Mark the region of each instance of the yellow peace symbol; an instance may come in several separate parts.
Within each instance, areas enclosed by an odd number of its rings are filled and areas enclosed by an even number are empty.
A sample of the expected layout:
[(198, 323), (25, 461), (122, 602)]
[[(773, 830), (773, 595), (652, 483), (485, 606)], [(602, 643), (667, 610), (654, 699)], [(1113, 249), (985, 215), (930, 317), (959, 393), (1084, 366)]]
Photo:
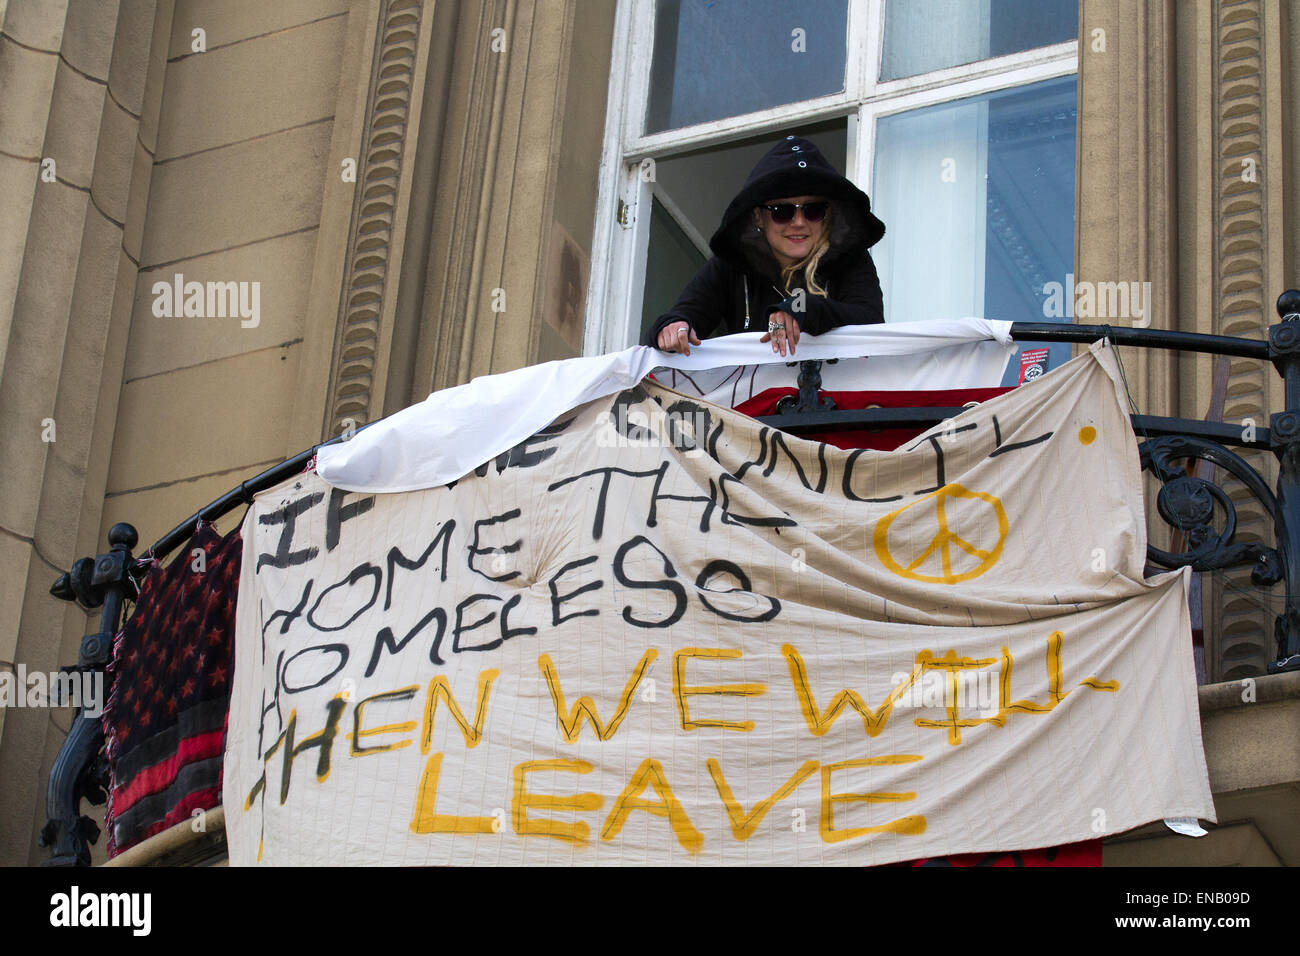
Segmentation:
[[(884, 516), (877, 522), (874, 533), (874, 546), (877, 555), (885, 567), (899, 576), (929, 583), (953, 584), (972, 579), (989, 570), (1000, 558), (1009, 526), (1008, 518), (1000, 500), (991, 494), (971, 491), (956, 483), (950, 483)], [(894, 520), (905, 511), (934, 501), (937, 530), (922, 553), (905, 566), (894, 559), (888, 544), (888, 532)], [(979, 549), (949, 529), (947, 507), (951, 499), (978, 499), (990, 506), (998, 525), (998, 539), (991, 550)], [(954, 544), (963, 551), (980, 560), (974, 568), (958, 572), (953, 572), (952, 548)], [(937, 550), (940, 556), (942, 573), (938, 576), (916, 573), (917, 569)]]

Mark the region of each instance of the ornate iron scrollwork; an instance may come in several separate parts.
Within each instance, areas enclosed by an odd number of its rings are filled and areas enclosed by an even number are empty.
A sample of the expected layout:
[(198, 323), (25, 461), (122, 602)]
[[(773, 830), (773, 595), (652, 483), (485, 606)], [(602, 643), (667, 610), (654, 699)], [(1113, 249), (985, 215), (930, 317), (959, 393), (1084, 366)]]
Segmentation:
[[(1204, 460), (1219, 466), (1240, 480), (1275, 521), (1278, 511), (1276, 498), (1266, 482), (1247, 461), (1218, 443), (1197, 437), (1169, 436), (1149, 439), (1138, 446), (1143, 471), (1150, 471), (1162, 484), (1156, 499), (1157, 511), (1165, 522), (1185, 535), (1188, 547), (1184, 553), (1173, 553), (1148, 544), (1148, 560), (1166, 569), (1188, 566), (1199, 572), (1253, 564), (1252, 581), (1259, 587), (1269, 586), (1282, 579), (1282, 565), (1277, 550), (1260, 544), (1235, 542), (1237, 515), (1232, 498), (1215, 483), (1188, 473), (1173, 463), (1188, 460)], [(1215, 530), (1216, 509), (1223, 512), (1223, 530)]]

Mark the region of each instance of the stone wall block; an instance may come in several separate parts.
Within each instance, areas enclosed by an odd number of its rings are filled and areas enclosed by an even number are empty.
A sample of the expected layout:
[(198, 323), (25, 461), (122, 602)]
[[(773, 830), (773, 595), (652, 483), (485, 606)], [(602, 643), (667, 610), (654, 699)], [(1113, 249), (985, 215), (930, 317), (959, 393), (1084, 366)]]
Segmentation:
[(329, 145), (329, 124), (318, 124), (157, 165), (154, 169), (150, 203), (150, 221), (146, 229), (141, 257), (142, 266), (147, 267), (209, 253), (315, 226), (319, 216), (319, 188)]
[(160, 0), (152, 26), (152, 33), (147, 62), (138, 135), (141, 143), (151, 155), (155, 152), (168, 64), (167, 53), (167, 43), (173, 24), (174, 4), (169, 0)]
[[(288, 422), (280, 411), (291, 406), (298, 354), (294, 346), (264, 350), (132, 382), (122, 387), (118, 418), (143, 424), (138, 428), (117, 432), (108, 482), (110, 492), (122, 492), (229, 470), (244, 462), (276, 462), (282, 460)], [(168, 516), (168, 520), (177, 521), (185, 515)]]
[(0, 154), (0, 195), (5, 198), (0, 207), (0, 386), (3, 382), (6, 356), (14, 314), (14, 304), (24, 259), (28, 225), (38, 184), (36, 163)]
[(48, 448), (41, 438), (43, 420), (53, 415), (78, 257), (81, 247), (81, 234), (89, 206), (87, 193), (60, 183), (43, 184), (33, 208), (28, 235), (27, 253), (15, 301), (15, 319), (10, 333), (4, 376), (0, 383), (0, 448), (7, 493), (0, 495), (0, 526), (29, 537), (34, 533), (36, 512)]
[(105, 111), (106, 89), (104, 84), (88, 79), (60, 61), (50, 106), (50, 116), (41, 155), (54, 160), (58, 179), (84, 190), (89, 190), (93, 176), (100, 125)]
[(32, 2), (20, 2), (11, 0), (3, 10), (1, 16), (3, 33), (28, 47), (54, 52), (60, 48), (68, 13), (68, 0), (36, 0)]
[(145, 91), (149, 68), (149, 51), (155, 27), (157, 0), (120, 0), (117, 28), (108, 75), (108, 85), (111, 97), (126, 111), (139, 118), (144, 107)]
[(193, 29), (198, 26), (205, 30), (208, 50), (227, 46), (249, 38), (262, 36), (346, 13), (349, 6), (348, 0), (231, 0), (177, 0), (170, 38), (170, 58), (175, 59), (192, 54)]
[(147, 215), (148, 202), (153, 175), (153, 157), (139, 140), (138, 135), (132, 146), (132, 169), (124, 221), (123, 248), (135, 263), (139, 264)]
[(71, 67), (103, 84), (107, 83), (117, 28), (119, 0), (94, 0), (88, 3), (75, 0), (68, 5), (61, 50), (63, 58)]
[(211, 106), (173, 113), (159, 138), (156, 159), (164, 160), (329, 118), (332, 114), (337, 80), (326, 81), (319, 72), (302, 68), (304, 63), (329, 63), (338, 61), (346, 25), (346, 18), (334, 17), (203, 54), (187, 57), (172, 64), (167, 75), (168, 94), (184, 102)]
[(136, 170), (136, 156), (138, 120), (119, 106), (110, 98), (106, 98), (99, 133), (99, 140), (93, 151), (96, 157), (91, 182), (91, 192), (95, 206), (121, 228), (127, 218), (132, 178)]
[(70, 563), (75, 557), (81, 527), (74, 517), (80, 513), (88, 462), (95, 437), (93, 432), (100, 391), (94, 387), (101, 373), (114, 298), (118, 291), (121, 229), (92, 208), (87, 209), (64, 340), (58, 375), (61, 383), (67, 383), (53, 397), (53, 418), (57, 427), (57, 440), (49, 446), (35, 537), (43, 553), (56, 563)]
[[(19, 608), (33, 562), (37, 562), (38, 570), (45, 565), (36, 558), (30, 541), (0, 531), (0, 600), (5, 608)], [(16, 621), (12, 627), (0, 626), (0, 670), (8, 670), (7, 664), (15, 659), (18, 636)], [(6, 709), (0, 708), (0, 714)]]
[[(199, 478), (169, 483), (120, 494), (110, 494), (102, 503), (102, 522), (106, 527), (122, 520), (131, 523), (140, 533), (140, 551), (144, 550), (187, 517), (240, 483), (265, 470), (269, 465), (250, 463)], [(216, 523), (222, 535), (238, 524), (242, 518), (242, 511), (238, 509)]]
[(26, 49), (0, 38), (0, 102), (0, 150), (11, 155), (29, 159), (38, 159), (41, 155), (50, 108), (50, 101), (59, 62), (56, 55)]
[[(208, 362), (297, 340), (302, 336), (317, 233), (313, 229), (140, 272), (135, 288), (130, 347), (126, 357), (125, 379), (128, 383), (138, 378), (194, 364), (196, 357)], [(260, 315), (258, 325), (245, 327), (239, 318), (154, 316), (155, 283), (174, 283), (175, 274), (181, 274), (186, 282), (258, 282)]]

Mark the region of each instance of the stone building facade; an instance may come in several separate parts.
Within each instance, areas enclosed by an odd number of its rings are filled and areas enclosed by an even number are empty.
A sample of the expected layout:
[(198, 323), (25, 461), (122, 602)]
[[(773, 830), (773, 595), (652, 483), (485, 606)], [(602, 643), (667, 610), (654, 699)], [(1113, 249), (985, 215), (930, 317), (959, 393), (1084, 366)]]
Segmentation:
[[(638, 214), (610, 179), (609, 162), (640, 161), (616, 149), (620, 76), (646, 63), (653, 40), (637, 32), (637, 0), (0, 0), (0, 453), (0, 664), (50, 672), (75, 659), (87, 616), (47, 595), (50, 582), (78, 556), (102, 552), (108, 527), (129, 520), (145, 544), (243, 479), (322, 440), (474, 377), (610, 346), (594, 311), (609, 308), (610, 232)], [(1081, 0), (1078, 11), (1074, 271), (1077, 281), (1150, 281), (1152, 327), (1263, 338), (1278, 294), (1300, 278), (1300, 4), (1287, 0)], [(1199, 842), (1147, 830), (1108, 843), (1108, 863), (1295, 863), (1299, 857), (1300, 675), (1261, 676), (1272, 650), (1272, 614), (1242, 571), (1208, 580), (1203, 725), (1221, 826)], [(71, 712), (0, 708), (0, 864), (39, 863), (45, 782)], [(1145, 413), (1203, 418), (1212, 404), (1213, 363), (1204, 356), (1143, 353), (1128, 363), (1134, 400)], [(1231, 361), (1220, 417), (1264, 423), (1284, 405), (1280, 377), (1257, 361)], [(158, 285), (235, 283), (226, 314), (187, 315)], [(1242, 499), (1242, 536), (1269, 539), (1264, 513)], [(1258, 677), (1257, 701), (1245, 706), (1232, 681)]]

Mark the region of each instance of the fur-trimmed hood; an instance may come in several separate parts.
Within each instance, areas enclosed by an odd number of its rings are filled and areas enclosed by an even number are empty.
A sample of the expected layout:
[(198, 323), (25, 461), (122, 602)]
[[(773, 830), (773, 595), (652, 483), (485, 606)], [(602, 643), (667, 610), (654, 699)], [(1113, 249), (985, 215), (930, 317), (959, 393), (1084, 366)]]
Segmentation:
[(773, 278), (779, 277), (779, 269), (763, 237), (752, 225), (750, 215), (753, 208), (771, 199), (803, 195), (819, 195), (831, 200), (830, 247), (821, 263), (833, 271), (846, 263), (855, 262), (885, 234), (885, 224), (872, 213), (869, 197), (833, 168), (812, 141), (789, 134), (758, 161), (740, 191), (726, 209), (720, 226), (710, 241), (710, 247), (718, 257), (738, 267), (751, 269)]

